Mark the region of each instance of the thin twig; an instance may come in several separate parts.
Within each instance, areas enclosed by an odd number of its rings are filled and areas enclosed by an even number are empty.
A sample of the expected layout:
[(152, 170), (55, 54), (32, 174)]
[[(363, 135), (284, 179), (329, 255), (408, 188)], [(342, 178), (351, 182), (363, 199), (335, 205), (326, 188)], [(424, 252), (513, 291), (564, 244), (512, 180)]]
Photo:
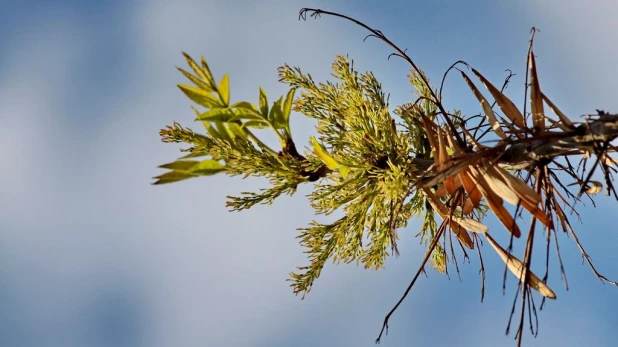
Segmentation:
[(423, 73), (406, 53), (405, 51), (401, 49), (387, 38), (381, 31), (372, 28), (362, 22), (348, 16), (334, 12), (310, 8), (302, 8), (299, 13), (299, 19), (306, 20), (307, 13), (310, 13), (310, 17), (316, 18), (323, 14), (334, 16), (348, 20), (366, 29), (373, 34), (368, 36), (374, 36), (387, 44), (397, 52), (390, 55), (399, 56), (410, 64), (414, 70), (419, 76), (435, 101), (434, 101), (443, 115), (446, 122), (461, 148), (465, 148), (465, 143), (452, 122), (448, 117), (448, 113), (443, 106), (440, 99), (437, 96)]
[(446, 228), (446, 219), (442, 224), (439, 229), (434, 236), (434, 238), (429, 246), (428, 251), (427, 251), (419, 268), (402, 296), (399, 300), (385, 317), (383, 323), (383, 325), (378, 337), (374, 343), (379, 344), (381, 338), (384, 333), (388, 334), (388, 322), (391, 316), (397, 309), (407, 296), (410, 291), (414, 285), (419, 276), (423, 271), (426, 264), (438, 243), (441, 236)]

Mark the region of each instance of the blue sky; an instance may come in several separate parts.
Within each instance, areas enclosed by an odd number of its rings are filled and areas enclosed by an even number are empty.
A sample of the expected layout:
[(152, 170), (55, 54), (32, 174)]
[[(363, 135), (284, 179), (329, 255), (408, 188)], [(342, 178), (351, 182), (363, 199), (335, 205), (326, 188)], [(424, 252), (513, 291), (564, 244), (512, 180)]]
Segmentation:
[[(508, 90), (515, 100), (521, 100), (526, 49), (531, 26), (541, 28), (535, 46), (544, 92), (574, 119), (597, 108), (618, 111), (615, 95), (618, 85), (616, 2), (610, 1), (544, 1), (392, 2), (378, 6), (375, 2), (159, 1), (126, 2), (62, 1), (4, 1), (0, 6), (0, 123), (0, 161), (0, 346), (371, 346), (384, 318), (407, 284), (424, 255), (415, 238), (418, 222), (401, 231), (400, 257), (389, 259), (385, 271), (367, 271), (352, 265), (328, 266), (305, 301), (293, 295), (286, 281), (288, 273), (306, 262), (294, 231), (315, 218), (301, 190), (294, 198), (283, 197), (270, 207), (259, 206), (243, 213), (227, 213), (224, 196), (263, 187), (267, 182), (217, 176), (158, 187), (149, 185), (158, 165), (176, 159), (179, 147), (160, 143), (157, 130), (176, 120), (190, 127), (193, 116), (187, 99), (174, 86), (183, 80), (174, 67), (184, 65), (181, 51), (206, 57), (217, 78), (230, 72), (233, 100), (256, 100), (259, 85), (272, 96), (284, 94), (285, 86), (277, 82), (276, 68), (284, 63), (299, 66), (321, 81), (327, 78), (335, 54), (349, 54), (361, 70), (373, 70), (391, 95), (391, 105), (411, 101), (411, 87), (406, 83), (407, 66), (401, 61), (387, 61), (388, 47), (374, 40), (363, 43), (364, 30), (331, 17), (299, 23), (297, 13), (302, 6), (319, 7), (348, 14), (378, 28), (403, 47), (436, 83), (450, 63), (463, 58), (498, 84), (508, 67), (518, 74)], [(462, 282), (429, 271), (392, 318), (390, 331), (382, 346), (488, 346), (512, 344), (503, 334), (516, 284), (511, 278), (505, 297), (501, 292), (502, 264), (490, 251), (485, 252), (488, 276), (485, 304), (479, 303), (479, 278), (475, 261), (462, 267)], [(563, 236), (560, 243), (571, 289), (565, 292), (555, 267), (549, 281), (559, 298), (540, 313), (540, 337), (526, 337), (525, 346), (611, 346), (618, 337), (615, 327), (618, 289), (598, 282), (584, 264), (571, 240)], [(618, 279), (615, 225), (609, 216), (617, 209), (614, 201), (600, 195), (597, 209), (581, 205), (583, 223), (576, 228), (601, 272)], [(455, 74), (447, 80), (447, 107), (478, 113), (477, 103)], [(299, 145), (312, 133), (312, 123), (295, 114), (292, 126)], [(502, 227), (490, 219), (491, 230)]]

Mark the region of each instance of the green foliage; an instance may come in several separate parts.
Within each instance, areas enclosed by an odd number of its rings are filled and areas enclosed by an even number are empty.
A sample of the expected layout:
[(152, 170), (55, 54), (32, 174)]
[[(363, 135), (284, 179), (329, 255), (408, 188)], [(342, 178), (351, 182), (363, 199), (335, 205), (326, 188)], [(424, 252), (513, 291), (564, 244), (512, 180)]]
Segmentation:
[[(200, 176), (206, 176), (221, 172), (231, 175), (266, 176), (273, 186), (259, 194), (249, 193), (243, 198), (232, 198), (228, 204), (234, 209), (242, 209), (250, 207), (257, 203), (269, 203), (282, 193), (293, 194), (297, 184), (307, 180), (302, 168), (303, 162), (294, 147), (290, 152), (287, 147), (291, 138), (289, 123), (289, 114), (294, 93), (292, 89), (286, 97), (285, 105), (282, 97), (272, 106), (269, 114), (266, 94), (260, 87), (260, 109), (251, 103), (246, 101), (230, 104), (230, 93), (229, 78), (226, 74), (217, 85), (204, 58), (200, 67), (190, 56), (184, 54), (192, 73), (182, 69), (178, 69), (194, 86), (178, 85), (181, 91), (190, 99), (205, 110), (193, 109), (197, 120), (205, 126), (206, 134), (198, 134), (176, 123), (160, 131), (163, 142), (183, 142), (193, 146), (182, 151), (190, 153), (175, 162), (159, 166), (171, 171), (156, 177), (154, 184), (163, 184)], [(251, 132), (249, 128), (273, 128), (284, 148), (278, 153), (263, 143)], [(186, 159), (204, 156), (211, 158), (200, 162)]]
[[(279, 69), (280, 80), (292, 87), (286, 95), (269, 104), (267, 93), (259, 87), (258, 106), (246, 100), (230, 104), (229, 81), (227, 74), (217, 85), (203, 58), (201, 68), (189, 56), (184, 55), (194, 74), (179, 69), (195, 86), (178, 85), (180, 89), (196, 104), (203, 107), (203, 111), (194, 110), (196, 117), (206, 128), (206, 135), (200, 135), (176, 123), (161, 131), (163, 142), (184, 142), (192, 145), (188, 155), (175, 162), (160, 167), (173, 170), (158, 177), (155, 184), (168, 183), (188, 178), (224, 172), (230, 175), (266, 177), (272, 186), (259, 192), (245, 192), (239, 197), (230, 197), (226, 205), (236, 212), (260, 204), (269, 204), (282, 194), (294, 194), (298, 184), (316, 182), (313, 192), (307, 197), (317, 214), (329, 215), (338, 211), (343, 216), (328, 225), (315, 221), (300, 230), (299, 241), (307, 250), (309, 263), (290, 275), (294, 292), (304, 294), (309, 291), (327, 261), (363, 264), (364, 268), (377, 269), (383, 267), (386, 256), (397, 252), (397, 229), (404, 227), (412, 216), (424, 215), (421, 234), (424, 242), (438, 230), (431, 207), (426, 201), (424, 195), (413, 189), (416, 177), (422, 169), (417, 166), (419, 159), (429, 159), (432, 155), (425, 133), (414, 125), (421, 113), (435, 118), (436, 108), (431, 102), (423, 101), (412, 107), (403, 106), (394, 111), (404, 123), (399, 124), (389, 111), (388, 97), (383, 91), (381, 85), (371, 72), (359, 73), (347, 57), (338, 56), (333, 65), (334, 82), (316, 83), (311, 76), (287, 65)], [(317, 137), (310, 137), (311, 152), (300, 155), (292, 138), (289, 122), (293, 110), (317, 121)], [(250, 132), (250, 128), (271, 128), (281, 142), (281, 151), (272, 150)], [(439, 246), (433, 253), (433, 265), (441, 271), (445, 269), (446, 253)], [(410, 80), (420, 95), (427, 96), (430, 92), (413, 73)], [(201, 162), (186, 159), (197, 156), (211, 157)], [(302, 91), (295, 100), (296, 90)]]

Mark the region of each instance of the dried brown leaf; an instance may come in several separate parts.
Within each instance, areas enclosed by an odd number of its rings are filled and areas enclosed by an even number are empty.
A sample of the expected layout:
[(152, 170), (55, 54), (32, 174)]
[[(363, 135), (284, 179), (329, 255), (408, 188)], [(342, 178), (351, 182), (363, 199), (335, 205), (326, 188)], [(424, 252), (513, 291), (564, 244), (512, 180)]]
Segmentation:
[(483, 109), (490, 126), (499, 137), (506, 140), (506, 136), (499, 123), (491, 106), (484, 96), (480, 92), (478, 89), (465, 73), (461, 71), (462, 76), (480, 103)]
[(470, 176), (475, 183), (487, 202), (489, 207), (496, 216), (506, 228), (510, 232), (512, 233), (514, 237), (521, 237), (521, 231), (511, 215), (505, 208), (502, 200), (489, 186), (489, 185), (482, 175), (474, 168), (470, 166)]
[(588, 181), (585, 192), (589, 194), (597, 194), (603, 190), (603, 184), (597, 181)]
[[(471, 158), (467, 158), (456, 163), (449, 167), (445, 170), (437, 172), (434, 176), (430, 178), (421, 185), (424, 187), (432, 187), (437, 184), (444, 182), (448, 178), (457, 175), (461, 171), (465, 169), (470, 164)], [(427, 170), (436, 170), (436, 166), (432, 166)]]
[(504, 169), (498, 166), (493, 166), (487, 170), (495, 173), (495, 176), (500, 177), (513, 191), (517, 195), (519, 203), (536, 218), (542, 223), (548, 227), (552, 227), (551, 220), (543, 210), (537, 206), (542, 202), (541, 196), (528, 185), (520, 179), (514, 176)]
[(432, 121), (428, 118), (425, 115), (421, 114), (423, 125), (423, 131), (424, 129), (428, 140), (433, 153), (434, 153), (434, 158), (439, 159), (437, 158), (438, 154), (438, 142), (436, 137), (436, 133), (433, 126), (434, 125)]
[(530, 90), (530, 97), (532, 116), (533, 124), (534, 128), (541, 132), (545, 130), (545, 120), (543, 104), (543, 100), (539, 82), (536, 68), (536, 64), (534, 54), (532, 50), (530, 50), (529, 57), (530, 81), (531, 85)]
[(474, 208), (478, 208), (480, 206), (480, 202), (482, 195), (480, 191), (469, 176), (470, 175), (466, 172), (459, 173), (459, 177), (465, 190), (468, 195), (470, 202)]
[(468, 215), (471, 214), (474, 209), (474, 205), (470, 198), (463, 201), (465, 202), (464, 203), (462, 208), (462, 212), (464, 215)]
[(507, 97), (498, 89), (494, 86), (483, 76), (479, 72), (472, 68), (473, 73), (480, 79), (485, 86), (490, 92), (495, 100), (502, 111), (511, 121), (514, 124), (521, 129), (526, 128), (525, 121), (523, 116), (512, 101)]
[(517, 205), (520, 200), (516, 192), (503, 181), (501, 176), (492, 167), (488, 167), (485, 172), (481, 172), (487, 183), (490, 189), (501, 198), (506, 201), (513, 205)]
[[(462, 186), (462, 184), (458, 176), (452, 176), (444, 181), (444, 184), (439, 185), (438, 189), (436, 190), (435, 195), (439, 198), (441, 198), (448, 195), (451, 195), (458, 189)], [(448, 183), (448, 182), (452, 182), (453, 183)]]
[(472, 144), (475, 149), (480, 150), (488, 147), (479, 143), (469, 132), (465, 127), (462, 127), (462, 130), (466, 136), (466, 139)]
[(569, 131), (573, 124), (567, 116), (554, 104), (551, 101), (545, 94), (541, 93), (542, 97), (545, 102), (554, 113), (560, 119), (561, 123), (558, 123), (562, 130), (567, 131)]
[(470, 231), (480, 233), (484, 233), (488, 231), (488, 227), (485, 225), (473, 219), (464, 217), (454, 216), (452, 215), (447, 207), (427, 188), (423, 188), (423, 192), (426, 197), (428, 201), (438, 213), (442, 219), (450, 218), (454, 222), (460, 225), (464, 228)]
[(465, 229), (465, 228), (458, 224), (452, 220), (451, 219), (450, 225), (451, 229), (455, 234), (458, 240), (465, 246), (470, 249), (474, 249), (474, 243), (469, 234)]
[[(490, 244), (506, 264), (510, 271), (522, 282), (523, 282), (526, 277), (526, 273), (527, 269), (521, 261), (512, 255), (507, 253), (487, 232), (485, 235)], [(555, 293), (537, 276), (531, 271), (528, 274), (527, 284), (532, 288), (538, 291), (542, 295), (550, 299), (556, 299)]]

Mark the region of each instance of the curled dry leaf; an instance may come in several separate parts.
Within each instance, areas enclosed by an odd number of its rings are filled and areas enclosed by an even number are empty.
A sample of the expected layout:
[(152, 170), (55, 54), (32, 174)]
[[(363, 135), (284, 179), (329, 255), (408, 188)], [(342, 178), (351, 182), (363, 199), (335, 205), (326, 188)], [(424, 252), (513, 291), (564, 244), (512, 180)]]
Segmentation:
[(451, 219), (450, 224), (451, 230), (454, 232), (458, 240), (465, 246), (470, 249), (474, 249), (474, 243), (469, 234), (465, 229), (464, 227), (457, 223), (452, 220)]
[[(490, 244), (506, 264), (510, 271), (522, 282), (523, 282), (526, 276), (526, 268), (521, 261), (512, 255), (507, 253), (490, 235), (486, 233), (485, 236)], [(531, 271), (528, 274), (528, 285), (539, 292), (542, 295), (550, 299), (556, 299), (555, 293), (537, 276)]]
[(587, 185), (585, 187), (585, 192), (589, 194), (597, 194), (602, 191), (603, 187), (603, 184), (597, 181), (589, 181)]
[(524, 117), (514, 103), (494, 86), (482, 75), (474, 69), (472, 69), (473, 73), (480, 79), (485, 86), (490, 92), (495, 100), (502, 111), (511, 121), (514, 124), (521, 129), (525, 129), (526, 127)]
[(461, 128), (461, 129), (466, 136), (466, 139), (471, 143), (475, 150), (479, 150), (483, 149), (488, 148), (487, 146), (483, 145), (474, 138), (471, 133), (467, 130), (465, 126)]
[(503, 181), (501, 176), (491, 166), (484, 170), (479, 170), (487, 183), (490, 189), (497, 195), (504, 200), (513, 205), (518, 204), (520, 200), (516, 192)]
[(551, 101), (545, 94), (541, 93), (543, 99), (547, 104), (552, 111), (558, 117), (560, 121), (557, 125), (564, 131), (570, 131), (573, 124), (567, 116), (554, 104)]
[(585, 193), (594, 195), (597, 194), (602, 191), (604, 185), (600, 182), (591, 180), (587, 182), (587, 183), (583, 181), (579, 181), (574, 183), (572, 183), (567, 186), (580, 185), (581, 188), (580, 193), (581, 194)]
[(601, 157), (603, 161), (604, 161), (605, 165), (609, 167), (613, 167), (613, 163), (618, 164), (618, 160), (609, 156), (610, 155), (605, 155), (601, 156)]
[(541, 196), (528, 185), (520, 179), (514, 176), (504, 169), (498, 166), (492, 166), (489, 170), (493, 171), (502, 178), (505, 182), (519, 198), (518, 203), (542, 223), (548, 227), (552, 227), (551, 220), (543, 210), (538, 207), (541, 202)]
[[(453, 164), (450, 160), (447, 148), (447, 144), (448, 140), (446, 138), (448, 137), (445, 133), (441, 128), (437, 128), (438, 147), (437, 154), (438, 152), (437, 165), (438, 170), (442, 171), (451, 166)], [(448, 193), (449, 194), (453, 194), (458, 187), (456, 180), (457, 176), (455, 175), (451, 175), (444, 180), (444, 185)]]
[[(447, 195), (451, 195), (458, 189), (463, 186), (462, 185), (461, 181), (458, 176), (459, 175), (455, 175), (446, 180), (445, 180), (444, 184), (441, 184), (436, 191), (435, 194), (438, 198), (441, 198)], [(448, 183), (450, 179), (450, 186)]]
[(502, 139), (506, 139), (506, 136), (496, 118), (495, 114), (486, 98), (482, 95), (478, 89), (465, 73), (461, 71), (462, 76), (480, 103), (483, 109), (487, 119), (491, 127), (498, 136)]
[(435, 169), (435, 165), (428, 168), (428, 172), (432, 172), (438, 171), (434, 176), (428, 179), (422, 183), (422, 187), (432, 187), (440, 183), (444, 182), (447, 178), (455, 176), (463, 170), (464, 170), (480, 157), (476, 154), (473, 154), (457, 160), (453, 160), (449, 167), (447, 165), (447, 169), (440, 171)]
[(480, 206), (480, 202), (482, 195), (480, 191), (468, 174), (468, 172), (459, 172), (459, 177), (465, 190), (468, 195), (469, 199), (468, 199), (474, 208), (478, 208)]
[(521, 231), (513, 218), (503, 205), (503, 201), (489, 186), (487, 182), (477, 169), (471, 166), (470, 169), (470, 176), (487, 202), (489, 207), (509, 232), (513, 234), (513, 236), (517, 238), (521, 236)]
[(532, 50), (530, 50), (529, 57), (530, 81), (531, 85), (530, 94), (531, 109), (532, 113), (533, 124), (534, 128), (541, 132), (545, 130), (545, 119), (543, 105), (543, 100), (537, 73), (536, 68), (536, 64), (534, 54)]
[[(426, 197), (428, 201), (432, 206), (438, 213), (442, 219), (450, 218), (451, 221), (456, 223), (462, 227), (470, 231), (480, 233), (484, 233), (488, 231), (488, 227), (485, 225), (473, 219), (464, 217), (456, 216), (452, 215), (447, 207), (427, 188), (423, 188), (423, 192)], [(471, 249), (473, 247), (472, 242), (467, 246)]]

